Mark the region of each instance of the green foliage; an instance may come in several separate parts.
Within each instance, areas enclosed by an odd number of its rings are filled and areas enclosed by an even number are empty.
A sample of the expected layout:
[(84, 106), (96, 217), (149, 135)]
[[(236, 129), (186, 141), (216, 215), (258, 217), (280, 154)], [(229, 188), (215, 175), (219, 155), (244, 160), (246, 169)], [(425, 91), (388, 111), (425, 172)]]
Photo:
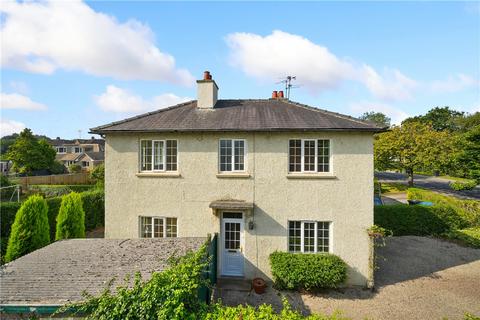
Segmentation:
[(458, 163), (463, 169), (466, 175), (470, 178), (474, 179), (480, 184), (480, 124), (467, 131), (463, 137), (462, 150), (458, 156)]
[(98, 187), (102, 187), (104, 186), (105, 174), (105, 168), (104, 163), (103, 163), (93, 168), (95, 169), (93, 169), (90, 173), (90, 178)]
[(408, 189), (408, 186), (404, 184), (398, 183), (381, 183), (381, 190), (382, 194), (385, 193), (397, 193), (405, 191)]
[[(132, 285), (127, 279), (125, 284), (116, 288), (116, 293), (112, 293), (110, 287), (97, 297), (86, 295), (87, 301), (73, 306), (78, 311), (87, 314), (87, 319), (109, 320), (122, 319), (201, 319), (200, 315), (205, 313), (207, 306), (198, 299), (197, 294), (200, 287), (206, 284), (202, 274), (208, 263), (206, 256), (206, 246), (204, 245), (199, 251), (187, 253), (184, 257), (170, 260), (170, 267), (162, 272), (154, 272), (150, 280), (143, 282), (139, 273), (136, 274)], [(67, 310), (72, 306), (66, 306)]]
[(463, 182), (459, 181), (454, 181), (449, 184), (452, 189), (455, 190), (459, 191), (466, 190), (471, 190), (475, 188), (477, 184), (476, 181)]
[(435, 207), (413, 206), (398, 204), (400, 205), (375, 206), (374, 211), (374, 223), (384, 228), (391, 230), (394, 236), (416, 235), (417, 236), (440, 235), (450, 230), (449, 222), (453, 226), (458, 223), (454, 220), (456, 216), (454, 212)]
[(38, 140), (32, 133), (31, 129), (24, 129), (9, 148), (6, 157), (13, 162), (13, 169), (18, 172), (25, 173), (30, 173), (35, 170), (50, 169), (54, 164), (56, 152), (48, 143), (45, 139)]
[(15, 219), (15, 216), (18, 210), (21, 206), (21, 203), (13, 202), (2, 202), (0, 205), (0, 237), (1, 235), (0, 242), (1, 240), (0, 247), (0, 262), (2, 262), (7, 248), (8, 240), (11, 231), (11, 227)]
[(372, 112), (366, 112), (362, 114), (359, 118), (360, 119), (369, 121), (374, 123), (378, 126), (381, 127), (386, 128), (390, 127), (391, 123), (391, 118), (388, 117), (384, 114), (380, 112), (370, 111)]
[(408, 199), (415, 199), (427, 201), (430, 201), (439, 206), (450, 208), (458, 215), (460, 219), (466, 222), (466, 227), (471, 226), (480, 226), (480, 201), (472, 200), (465, 200), (454, 197), (439, 194), (432, 191), (422, 189), (414, 188), (409, 188), (407, 194)]
[(273, 309), (271, 305), (263, 304), (256, 308), (249, 305), (240, 305), (233, 307), (227, 307), (220, 304), (216, 304), (211, 307), (211, 311), (205, 315), (203, 319), (212, 320), (255, 320), (259, 319), (278, 320), (347, 320), (351, 319), (343, 316), (340, 312), (336, 312), (330, 316), (315, 314), (304, 316), (299, 312), (292, 309), (290, 305), (286, 299), (283, 299), (283, 308), (280, 313), (276, 313)]
[(48, 216), (47, 217), (48, 207), (46, 202), (42, 197), (34, 195), (28, 198), (17, 212), (14, 221), (8, 243), (5, 259), (8, 262), (28, 253), (40, 248), (50, 243)]
[[(0, 194), (0, 200), (3, 201), (9, 201), (10, 197), (11, 197), (13, 192), (14, 192), (15, 188), (12, 187), (12, 188), (1, 189)], [(11, 183), (9, 179), (5, 176), (1, 174), (0, 175), (0, 185), (1, 187), (5, 187), (14, 185), (15, 184)]]
[(367, 230), (367, 234), (368, 232), (369, 236), (378, 237), (388, 237), (392, 235), (393, 234), (391, 230), (390, 230), (374, 224), (369, 228)]
[(301, 289), (312, 290), (324, 288), (336, 288), (346, 280), (347, 274), (346, 275), (347, 268), (346, 263), (340, 258), (334, 255), (325, 253), (313, 254), (298, 254), (274, 251), (269, 257), (273, 278), (276, 286), (281, 289)]
[(82, 167), (78, 164), (77, 164), (73, 163), (75, 164), (70, 164), (68, 167), (68, 172), (71, 173), (80, 173), (82, 169)]
[(83, 209), (83, 205), (81, 195), (75, 192), (70, 193), (70, 194), (63, 196), (59, 212), (57, 218), (56, 233), (55, 240), (67, 239), (76, 238), (85, 238), (85, 213)]
[(406, 119), (402, 124), (403, 125), (405, 123), (418, 122), (426, 124), (431, 124), (433, 129), (437, 131), (448, 131), (452, 132), (460, 129), (459, 123), (461, 119), (465, 116), (464, 112), (460, 112), (455, 110), (450, 109), (447, 105), (443, 107), (436, 107), (430, 110), (424, 115)]
[(73, 191), (74, 192), (81, 192), (93, 190), (94, 186), (92, 185), (29, 185), (29, 192), (42, 195), (47, 198), (61, 196), (68, 194)]
[(92, 230), (100, 226), (104, 226), (105, 217), (104, 213), (105, 213), (104, 205), (105, 201), (104, 196), (104, 192), (101, 190), (93, 190), (88, 192), (84, 192), (80, 194), (82, 198), (84, 213), (85, 211), (85, 226), (86, 230)]
[(66, 169), (64, 165), (59, 161), (55, 160), (52, 164), (50, 168), (50, 172), (53, 174), (61, 174), (65, 173)]
[(408, 122), (398, 126), (392, 127), (390, 131), (377, 135), (374, 144), (374, 154), (375, 166), (377, 170), (385, 170), (389, 169), (400, 170), (405, 170), (409, 176), (411, 186), (413, 183), (413, 173), (416, 168), (432, 168), (432, 170), (443, 170), (452, 166), (454, 162), (454, 155), (458, 153), (457, 144), (457, 137), (451, 134), (447, 131), (435, 131), (430, 125), (417, 122)]
[(480, 248), (480, 227), (473, 227), (465, 229), (453, 230), (452, 230), (447, 233), (446, 232), (446, 237), (450, 239), (458, 240), (463, 243), (469, 246), (476, 248)]

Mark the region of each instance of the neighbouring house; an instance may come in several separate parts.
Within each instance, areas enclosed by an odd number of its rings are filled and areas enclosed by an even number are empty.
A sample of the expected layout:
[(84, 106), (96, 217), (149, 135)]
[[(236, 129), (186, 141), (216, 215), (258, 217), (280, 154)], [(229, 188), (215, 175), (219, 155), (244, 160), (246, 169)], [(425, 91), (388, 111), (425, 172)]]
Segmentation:
[(89, 171), (94, 167), (104, 162), (104, 157), (105, 141), (102, 139), (96, 139), (93, 137), (90, 139), (83, 139), (67, 140), (58, 138), (50, 140), (50, 144), (54, 147), (57, 153), (56, 159), (64, 164), (67, 168), (72, 164), (79, 164), (83, 170)]
[(8, 160), (0, 160), (0, 173), (3, 175), (7, 176), (13, 164), (12, 161)]
[(219, 233), (218, 275), (250, 278), (259, 277), (270, 278), (269, 255), (276, 250), (298, 253), (333, 253), (344, 259), (349, 266), (348, 285), (366, 285), (369, 272), (369, 238), (366, 231), (373, 223), (373, 133), (383, 130), (373, 124), (344, 115), (312, 107), (283, 98), (283, 92), (274, 92), (271, 99), (217, 100), (218, 86), (207, 71), (203, 79), (197, 81), (197, 100), (180, 104), (91, 129), (91, 133), (100, 134), (105, 137), (105, 211), (105, 236), (112, 239), (180, 237), (203, 237), (208, 233)]

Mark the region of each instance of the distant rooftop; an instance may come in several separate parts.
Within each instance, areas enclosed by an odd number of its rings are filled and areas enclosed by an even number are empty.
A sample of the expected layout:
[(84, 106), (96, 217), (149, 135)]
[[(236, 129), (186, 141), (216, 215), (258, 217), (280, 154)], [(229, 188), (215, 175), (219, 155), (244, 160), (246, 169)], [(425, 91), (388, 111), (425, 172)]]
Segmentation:
[(174, 106), (90, 129), (92, 133), (101, 134), (117, 132), (184, 132), (207, 131), (358, 131), (377, 132), (385, 130), (370, 122), (361, 120), (345, 115), (293, 102), (287, 99), (240, 99), (236, 100), (218, 100), (213, 108), (207, 109), (197, 108), (197, 100), (191, 101)]

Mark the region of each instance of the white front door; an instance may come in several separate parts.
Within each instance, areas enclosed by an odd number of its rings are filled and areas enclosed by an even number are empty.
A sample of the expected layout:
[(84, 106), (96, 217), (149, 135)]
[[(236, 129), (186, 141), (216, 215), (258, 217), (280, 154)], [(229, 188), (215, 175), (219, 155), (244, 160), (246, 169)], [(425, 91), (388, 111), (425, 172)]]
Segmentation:
[(244, 276), (244, 257), (243, 252), (244, 238), (244, 225), (242, 213), (224, 212), (222, 216), (222, 228), (221, 257), (221, 273), (225, 276)]

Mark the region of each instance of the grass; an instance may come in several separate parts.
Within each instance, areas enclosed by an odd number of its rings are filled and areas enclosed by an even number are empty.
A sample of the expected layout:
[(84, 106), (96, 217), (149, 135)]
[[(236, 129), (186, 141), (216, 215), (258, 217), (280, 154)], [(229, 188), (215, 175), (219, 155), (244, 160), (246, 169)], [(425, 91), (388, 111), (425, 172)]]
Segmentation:
[[(466, 178), (458, 177), (447, 175), (439, 175), (438, 178), (446, 179), (461, 182), (469, 182), (473, 180)], [(415, 172), (415, 174), (429, 176), (434, 176), (434, 174), (430, 172), (426, 172), (420, 171), (419, 172)]]
[(453, 230), (449, 232), (445, 235), (447, 239), (454, 240), (456, 240), (465, 245), (470, 246), (476, 248), (480, 248), (480, 226), (476, 226), (478, 227), (473, 227), (465, 229)]

